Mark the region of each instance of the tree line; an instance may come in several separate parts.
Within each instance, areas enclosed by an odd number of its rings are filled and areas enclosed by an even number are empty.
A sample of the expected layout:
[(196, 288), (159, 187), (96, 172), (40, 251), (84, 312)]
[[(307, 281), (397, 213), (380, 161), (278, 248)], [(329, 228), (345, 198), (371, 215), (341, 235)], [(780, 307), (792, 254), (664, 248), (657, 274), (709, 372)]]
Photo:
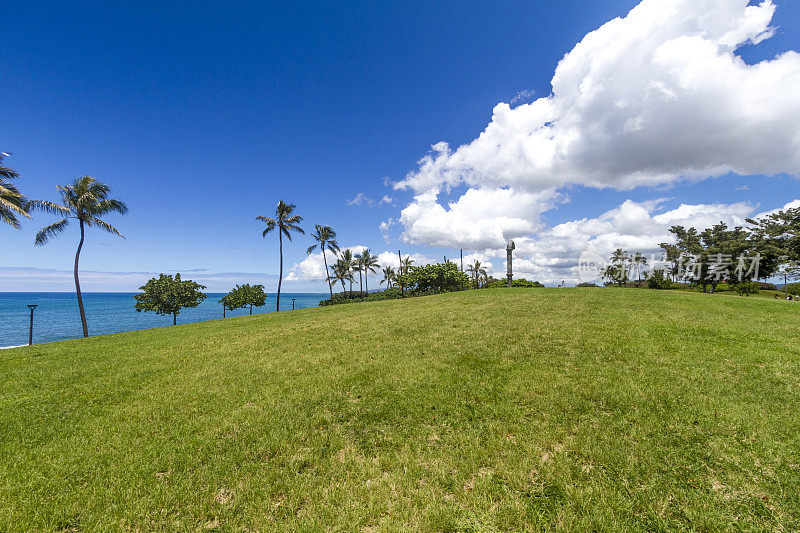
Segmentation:
[(623, 286), (631, 282), (631, 274), (635, 273), (636, 286), (641, 286), (644, 278), (652, 288), (667, 288), (670, 283), (682, 282), (699, 288), (704, 292), (713, 292), (722, 284), (739, 287), (744, 294), (756, 289), (753, 283), (780, 275), (785, 277), (784, 281), (800, 278), (800, 208), (793, 208), (773, 213), (758, 219), (747, 218), (748, 227), (739, 226), (731, 228), (722, 222), (700, 231), (693, 227), (673, 226), (668, 230), (674, 237), (674, 242), (661, 243), (662, 254), (658, 264), (647, 270), (648, 260), (641, 252), (632, 254), (622, 249), (614, 250), (602, 275), (608, 284)]

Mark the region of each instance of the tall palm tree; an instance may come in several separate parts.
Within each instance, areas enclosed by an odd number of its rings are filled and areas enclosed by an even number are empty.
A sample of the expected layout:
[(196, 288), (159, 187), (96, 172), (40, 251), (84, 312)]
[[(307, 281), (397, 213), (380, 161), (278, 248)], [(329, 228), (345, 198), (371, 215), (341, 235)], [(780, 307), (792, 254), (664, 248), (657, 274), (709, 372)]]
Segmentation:
[(476, 259), (472, 265), (468, 265), (467, 271), (471, 273), (474, 279), (475, 283), (475, 289), (479, 288), (479, 280), (481, 276), (486, 276), (487, 272), (486, 268), (482, 265), (480, 261)]
[(364, 274), (366, 291), (368, 294), (368, 276), (370, 273), (375, 274), (380, 266), (376, 256), (371, 254), (371, 251), (367, 248), (358, 254), (360, 271), (363, 270)]
[(645, 256), (638, 252), (633, 255), (632, 262), (636, 265), (637, 273), (637, 286), (641, 288), (641, 267), (647, 265), (647, 260)]
[(281, 199), (277, 205), (274, 218), (263, 216), (258, 216), (256, 220), (266, 223), (266, 227), (262, 233), (262, 237), (266, 237), (273, 229), (278, 228), (280, 257), (280, 265), (279, 280), (276, 299), (276, 311), (279, 311), (279, 304), (282, 280), (283, 262), (282, 239), (284, 235), (291, 241), (291, 232), (294, 231), (305, 234), (304, 230), (298, 226), (303, 219), (300, 215), (293, 214), (296, 204), (287, 204)]
[(318, 246), (322, 252), (327, 280), (329, 285), (330, 296), (333, 297), (332, 288), (332, 284), (330, 278), (326, 255), (326, 251), (330, 251), (336, 255), (339, 251), (339, 246), (336, 240), (336, 232), (329, 226), (315, 225), (315, 229), (311, 234), (312, 238), (318, 243), (311, 246), (307, 249), (307, 254), (311, 254)]
[(387, 289), (392, 287), (392, 284), (396, 277), (396, 274), (394, 270), (391, 266), (385, 266), (382, 270), (384, 277), (380, 284), (387, 283)]
[(345, 249), (341, 254), (340, 260), (342, 264), (342, 268), (346, 271), (347, 278), (350, 283), (350, 292), (352, 297), (352, 284), (354, 280), (354, 274), (356, 262), (353, 254), (351, 250)]
[(78, 220), (80, 231), (80, 239), (77, 249), (74, 262), (74, 278), (83, 332), (84, 337), (88, 337), (88, 330), (80, 286), (78, 270), (80, 254), (84, 241), (86, 227), (96, 227), (114, 235), (125, 238), (117, 229), (98, 217), (113, 212), (124, 214), (128, 211), (127, 207), (121, 200), (108, 198), (110, 190), (109, 186), (89, 176), (83, 176), (75, 179), (70, 185), (57, 186), (62, 200), (61, 204), (45, 201), (32, 201), (28, 203), (32, 209), (63, 216), (64, 218), (40, 230), (35, 237), (35, 245), (43, 245), (51, 238), (63, 232), (67, 227), (70, 219)]
[(363, 280), (362, 276), (363, 266), (362, 259), (360, 254), (355, 254), (355, 260), (353, 266), (353, 270), (359, 272), (359, 287), (362, 301), (364, 296), (363, 284)]
[(26, 207), (27, 202), (25, 198), (11, 181), (12, 180), (19, 178), (19, 174), (14, 170), (2, 164), (3, 157), (7, 155), (4, 151), (0, 156), (0, 221), (8, 224), (16, 229), (20, 229), (20, 223), (17, 217), (31, 218)]

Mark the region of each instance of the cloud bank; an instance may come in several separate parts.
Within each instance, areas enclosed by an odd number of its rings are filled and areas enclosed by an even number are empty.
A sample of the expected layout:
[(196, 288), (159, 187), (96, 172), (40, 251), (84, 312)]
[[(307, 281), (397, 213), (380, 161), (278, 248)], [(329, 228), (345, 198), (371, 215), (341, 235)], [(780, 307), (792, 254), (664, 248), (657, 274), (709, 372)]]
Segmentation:
[[(515, 107), (501, 102), (494, 108), (491, 122), (475, 140), (455, 149), (440, 141), (395, 188), (412, 190), (415, 198), (401, 211), (402, 237), (408, 243), (487, 250), (501, 248), (506, 240), (522, 238), (542, 231), (541, 215), (561, 201), (564, 187), (579, 186), (625, 190), (642, 186), (663, 186), (690, 179), (702, 179), (732, 173), (743, 175), (797, 174), (800, 167), (800, 54), (791, 50), (755, 64), (748, 64), (735, 53), (742, 47), (760, 43), (774, 34), (771, 23), (777, 6), (770, 0), (751, 6), (747, 0), (644, 0), (624, 17), (614, 19), (584, 37), (559, 63), (552, 79), (552, 94)], [(442, 195), (464, 187), (465, 191), (456, 200), (443, 203)], [(632, 215), (633, 206), (619, 206), (619, 217)], [(591, 222), (575, 221), (570, 228)], [(701, 211), (709, 206), (693, 206)]]

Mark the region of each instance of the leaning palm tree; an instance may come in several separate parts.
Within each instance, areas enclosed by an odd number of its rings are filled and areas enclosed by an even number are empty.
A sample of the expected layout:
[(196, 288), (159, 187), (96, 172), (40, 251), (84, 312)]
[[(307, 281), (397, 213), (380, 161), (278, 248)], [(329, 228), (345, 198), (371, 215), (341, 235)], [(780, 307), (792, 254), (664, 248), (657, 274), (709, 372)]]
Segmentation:
[(89, 176), (83, 176), (75, 179), (70, 185), (57, 186), (62, 200), (61, 204), (45, 201), (33, 201), (29, 202), (31, 209), (63, 216), (64, 218), (40, 230), (35, 237), (35, 245), (43, 245), (51, 238), (63, 232), (67, 227), (70, 219), (78, 220), (80, 231), (80, 239), (77, 249), (74, 262), (74, 278), (84, 338), (88, 336), (88, 328), (83, 304), (78, 271), (80, 254), (84, 241), (85, 227), (96, 227), (117, 236), (124, 238), (118, 230), (98, 217), (113, 212), (123, 214), (127, 213), (127, 207), (121, 200), (108, 198), (110, 190), (109, 186)]
[(26, 206), (27, 202), (25, 198), (11, 181), (12, 180), (19, 178), (19, 174), (14, 170), (2, 164), (3, 157), (7, 155), (4, 151), (0, 156), (0, 221), (10, 225), (16, 229), (20, 229), (20, 224), (18, 216), (29, 218), (28, 209)]
[(331, 298), (333, 297), (332, 288), (332, 284), (330, 278), (326, 255), (326, 251), (330, 251), (336, 255), (339, 251), (339, 246), (336, 240), (336, 232), (329, 226), (315, 225), (315, 230), (311, 234), (312, 238), (318, 243), (311, 246), (307, 249), (307, 254), (311, 254), (318, 246), (322, 252), (327, 280), (328, 281)]
[(390, 266), (385, 266), (382, 270), (384, 277), (380, 284), (387, 283), (387, 289), (392, 287), (392, 283), (396, 278), (396, 274), (394, 269)]
[(368, 293), (368, 277), (370, 273), (375, 274), (380, 266), (376, 256), (372, 255), (369, 249), (367, 248), (358, 255), (360, 264), (359, 265), (360, 269), (364, 271), (365, 285), (366, 292)]
[(284, 235), (291, 241), (291, 231), (295, 231), (305, 235), (304, 230), (299, 227), (299, 223), (304, 219), (299, 215), (293, 214), (296, 204), (287, 204), (281, 199), (276, 207), (275, 218), (263, 216), (258, 216), (256, 220), (266, 223), (266, 227), (262, 233), (262, 237), (266, 237), (273, 229), (278, 228), (279, 240), (280, 262), (279, 280), (276, 299), (276, 311), (279, 311), (279, 303), (282, 280), (283, 264), (282, 238)]
[(331, 267), (332, 272), (328, 279), (329, 282), (334, 282), (338, 281), (342, 283), (343, 293), (346, 291), (345, 280), (352, 280), (352, 273), (350, 268), (340, 257)]

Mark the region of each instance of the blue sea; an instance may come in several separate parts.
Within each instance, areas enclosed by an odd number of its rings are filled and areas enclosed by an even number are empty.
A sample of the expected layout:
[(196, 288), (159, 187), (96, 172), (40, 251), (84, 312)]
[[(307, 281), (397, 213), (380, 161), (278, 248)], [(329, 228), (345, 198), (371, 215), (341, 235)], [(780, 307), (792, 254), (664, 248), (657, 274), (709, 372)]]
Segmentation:
[[(40, 343), (81, 337), (82, 333), (77, 300), (74, 293), (0, 293), (0, 347), (23, 345), (28, 343), (30, 316), (29, 303), (38, 305), (34, 312), (33, 343)], [(83, 298), (90, 336), (130, 331), (172, 325), (172, 316), (159, 316), (154, 313), (136, 312), (134, 308), (134, 293), (84, 293)], [(182, 324), (223, 318), (223, 310), (218, 301), (224, 294), (209, 294), (207, 299), (196, 308), (182, 310), (178, 317), (178, 324)], [(296, 309), (318, 306), (319, 301), (328, 298), (328, 294), (290, 293), (281, 292), (281, 311), (292, 311), (292, 298)], [(253, 308), (253, 314), (275, 311), (275, 294), (269, 294), (267, 304), (260, 308)], [(249, 315), (248, 309), (226, 311), (227, 317)]]

